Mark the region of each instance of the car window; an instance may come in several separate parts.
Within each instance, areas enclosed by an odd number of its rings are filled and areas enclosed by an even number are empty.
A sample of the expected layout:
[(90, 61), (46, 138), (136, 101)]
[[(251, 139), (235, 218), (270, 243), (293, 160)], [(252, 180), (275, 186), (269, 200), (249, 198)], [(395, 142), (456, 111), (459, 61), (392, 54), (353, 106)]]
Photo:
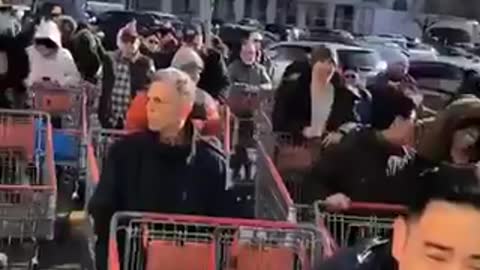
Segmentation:
[(295, 61), (302, 60), (308, 57), (308, 56), (311, 52), (311, 48), (306, 46), (286, 45), (282, 46), (278, 46), (273, 49), (273, 59), (279, 61)]
[(344, 67), (349, 69), (364, 68), (375, 68), (381, 60), (379, 54), (373, 51), (367, 50), (359, 50), (341, 49), (337, 51), (340, 64)]
[(409, 71), (410, 75), (417, 80), (424, 79), (435, 79), (458, 80), (463, 80), (463, 71), (459, 68), (449, 64), (443, 63), (432, 63), (430, 64), (417, 64), (419, 65), (412, 64)]

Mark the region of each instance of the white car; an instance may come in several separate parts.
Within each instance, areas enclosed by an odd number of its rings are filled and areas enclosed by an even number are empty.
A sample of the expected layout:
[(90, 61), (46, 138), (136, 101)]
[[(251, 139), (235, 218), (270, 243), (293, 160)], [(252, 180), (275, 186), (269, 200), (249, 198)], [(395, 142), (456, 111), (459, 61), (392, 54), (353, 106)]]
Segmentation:
[(309, 58), (311, 53), (314, 48), (322, 45), (331, 49), (335, 57), (341, 68), (345, 68), (357, 70), (360, 76), (366, 79), (374, 77), (387, 68), (386, 62), (382, 60), (380, 56), (375, 50), (363, 47), (346, 45), (336, 43), (309, 41), (295, 41), (291, 42), (282, 42), (274, 44), (267, 48), (267, 52), (271, 58), (274, 66), (273, 82), (275, 89), (280, 83), (285, 70), (293, 61), (305, 60)]
[(417, 43), (419, 44), (411, 45), (409, 46), (408, 50), (410, 61), (433, 61), (438, 59), (439, 54), (435, 48), (429, 45), (421, 43)]

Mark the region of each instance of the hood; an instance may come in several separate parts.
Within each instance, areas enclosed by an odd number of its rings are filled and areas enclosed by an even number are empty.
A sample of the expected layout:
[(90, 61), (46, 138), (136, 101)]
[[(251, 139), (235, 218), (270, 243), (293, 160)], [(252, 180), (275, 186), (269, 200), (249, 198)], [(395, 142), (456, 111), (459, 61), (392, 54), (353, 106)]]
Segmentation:
[(34, 36), (34, 39), (49, 39), (55, 43), (60, 48), (62, 47), (61, 34), (61, 33), (56, 23), (52, 21), (42, 21), (38, 26)]
[(480, 99), (470, 95), (468, 96), (463, 96), (452, 103), (434, 118), (428, 119), (421, 123), (417, 130), (418, 142), (417, 147), (419, 155), (433, 162), (449, 161), (451, 142), (455, 128), (462, 122), (466, 120), (480, 119)]

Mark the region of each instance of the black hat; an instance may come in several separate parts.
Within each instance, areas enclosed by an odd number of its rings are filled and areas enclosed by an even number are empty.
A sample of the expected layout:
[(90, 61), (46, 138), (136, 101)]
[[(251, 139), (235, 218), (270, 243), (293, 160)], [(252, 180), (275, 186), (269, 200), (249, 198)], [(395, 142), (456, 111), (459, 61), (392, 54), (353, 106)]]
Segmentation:
[(190, 42), (197, 36), (202, 35), (202, 30), (200, 26), (191, 24), (189, 25), (185, 25), (182, 32), (183, 40), (186, 42)]
[(337, 65), (337, 61), (335, 55), (331, 49), (323, 45), (321, 45), (313, 49), (311, 56), (311, 60), (313, 64), (314, 63), (321, 61), (330, 61), (336, 65)]

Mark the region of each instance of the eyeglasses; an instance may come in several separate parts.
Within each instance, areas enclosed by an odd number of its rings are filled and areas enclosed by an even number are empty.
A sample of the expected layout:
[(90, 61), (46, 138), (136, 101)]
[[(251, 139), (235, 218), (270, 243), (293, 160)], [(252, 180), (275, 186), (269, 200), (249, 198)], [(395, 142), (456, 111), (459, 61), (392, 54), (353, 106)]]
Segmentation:
[(155, 40), (149, 40), (146, 42), (152, 45), (159, 45), (159, 42)]

